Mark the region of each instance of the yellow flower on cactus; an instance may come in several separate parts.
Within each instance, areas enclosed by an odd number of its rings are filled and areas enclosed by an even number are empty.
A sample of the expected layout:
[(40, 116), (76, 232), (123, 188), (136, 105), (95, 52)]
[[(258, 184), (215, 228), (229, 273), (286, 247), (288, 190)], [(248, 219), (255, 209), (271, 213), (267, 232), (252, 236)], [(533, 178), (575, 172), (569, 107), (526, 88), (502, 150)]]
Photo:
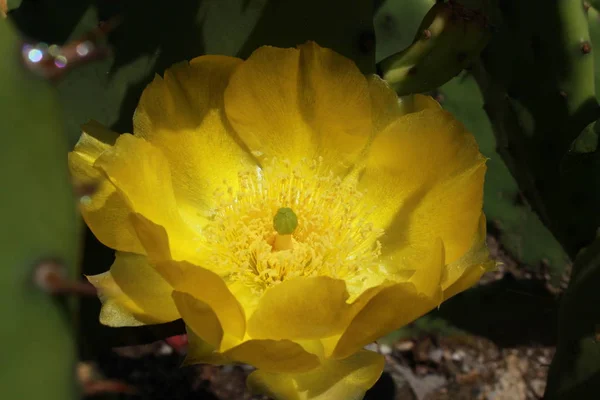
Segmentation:
[(226, 56), (204, 56), (172, 66), (145, 89), (133, 118), (133, 134), (116, 135), (96, 123), (88, 123), (68, 162), (76, 182), (100, 182), (97, 192), (81, 201), (82, 216), (100, 241), (117, 251), (111, 271), (88, 278), (99, 290), (102, 303), (101, 322), (112, 327), (169, 322), (181, 317), (186, 323), (190, 344), (186, 363), (247, 363), (257, 368), (248, 378), (249, 388), (280, 400), (319, 399), (360, 399), (381, 375), (384, 362), (380, 354), (364, 350), (364, 346), (431, 310), (450, 297), (474, 284), (491, 263), (485, 244), (485, 219), (481, 209), (485, 162), (472, 135), (430, 97), (416, 95), (413, 112), (405, 114), (394, 92), (376, 76), (363, 76), (352, 61), (310, 42), (295, 49), (260, 47), (246, 61)]

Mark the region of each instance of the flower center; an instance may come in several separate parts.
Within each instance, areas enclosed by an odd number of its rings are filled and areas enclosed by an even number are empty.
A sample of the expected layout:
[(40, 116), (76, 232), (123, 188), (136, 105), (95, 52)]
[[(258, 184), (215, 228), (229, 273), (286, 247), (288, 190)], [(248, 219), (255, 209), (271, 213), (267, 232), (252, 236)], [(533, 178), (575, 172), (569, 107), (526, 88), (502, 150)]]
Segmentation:
[(327, 276), (357, 283), (367, 278), (371, 270), (377, 269), (380, 250), (378, 239), (383, 234), (368, 221), (369, 214), (361, 201), (362, 196), (354, 183), (347, 182), (329, 172), (323, 172), (322, 163), (318, 160), (295, 167), (286, 162), (273, 160), (269, 166), (256, 171), (246, 171), (239, 173), (239, 190), (228, 187), (216, 194), (219, 205), (215, 208), (211, 222), (204, 229), (203, 235), (212, 252), (207, 266), (230, 282), (240, 281), (258, 292), (287, 279), (304, 276)]

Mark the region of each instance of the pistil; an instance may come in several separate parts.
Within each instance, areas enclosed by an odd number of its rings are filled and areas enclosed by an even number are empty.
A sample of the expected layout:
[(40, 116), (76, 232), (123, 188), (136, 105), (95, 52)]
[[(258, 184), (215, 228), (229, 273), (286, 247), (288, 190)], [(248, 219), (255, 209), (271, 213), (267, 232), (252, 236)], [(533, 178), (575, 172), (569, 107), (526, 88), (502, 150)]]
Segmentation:
[(293, 247), (292, 235), (298, 224), (297, 216), (296, 215), (291, 208), (284, 207), (279, 209), (273, 219), (273, 226), (277, 233), (272, 248), (273, 251), (291, 250)]

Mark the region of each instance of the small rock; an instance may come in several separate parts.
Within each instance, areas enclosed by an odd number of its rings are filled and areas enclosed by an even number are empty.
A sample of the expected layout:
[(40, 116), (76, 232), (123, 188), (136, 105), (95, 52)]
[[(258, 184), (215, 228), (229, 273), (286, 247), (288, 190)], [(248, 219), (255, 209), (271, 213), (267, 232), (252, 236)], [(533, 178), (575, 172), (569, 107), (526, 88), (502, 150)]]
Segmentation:
[(380, 354), (384, 355), (388, 355), (392, 353), (392, 347), (386, 344), (382, 344), (379, 346), (379, 350)]
[(463, 350), (458, 350), (452, 354), (452, 360), (456, 362), (460, 362), (465, 358), (466, 354)]
[(550, 360), (546, 357), (542, 355), (540, 356), (538, 356), (537, 361), (543, 366), (548, 366), (550, 364)]
[(240, 364), (239, 366), (245, 371), (249, 373), (249, 372), (253, 372), (256, 368), (250, 365), (246, 364)]
[(537, 397), (541, 398), (544, 394), (544, 393), (546, 386), (546, 381), (542, 379), (532, 379), (530, 383), (532, 389)]
[(173, 348), (166, 343), (162, 343), (162, 344), (157, 351), (158, 354), (164, 356), (169, 355), (173, 353)]
[(377, 343), (369, 343), (363, 348), (370, 351), (376, 352), (378, 351), (378, 347)]
[(436, 349), (432, 349), (429, 353), (429, 359), (435, 363), (438, 364), (442, 361), (443, 355), (444, 354), (442, 349), (438, 348), (434, 348)]
[(221, 372), (225, 374), (228, 374), (233, 372), (235, 368), (235, 366), (233, 365), (225, 365), (221, 367)]
[(405, 342), (400, 342), (398, 343), (394, 346), (396, 350), (397, 350), (400, 352), (407, 352), (411, 351), (414, 347), (414, 342), (410, 341), (403, 341)]
[(481, 376), (479, 372), (477, 371), (472, 371), (466, 374), (458, 375), (457, 374), (456, 379), (457, 383), (464, 385), (466, 384), (471, 385), (475, 383), (480, 380)]
[(497, 370), (497, 380), (487, 398), (491, 400), (526, 400), (527, 387), (523, 376), (523, 372), (520, 367), (522, 363), (518, 356), (509, 353), (506, 358), (506, 369)]
[(425, 376), (428, 374), (429, 370), (426, 366), (422, 365), (418, 365), (415, 367), (415, 371), (418, 376)]
[(527, 357), (531, 357), (533, 354), (533, 349), (529, 348), (527, 350), (526, 348), (526, 353)]

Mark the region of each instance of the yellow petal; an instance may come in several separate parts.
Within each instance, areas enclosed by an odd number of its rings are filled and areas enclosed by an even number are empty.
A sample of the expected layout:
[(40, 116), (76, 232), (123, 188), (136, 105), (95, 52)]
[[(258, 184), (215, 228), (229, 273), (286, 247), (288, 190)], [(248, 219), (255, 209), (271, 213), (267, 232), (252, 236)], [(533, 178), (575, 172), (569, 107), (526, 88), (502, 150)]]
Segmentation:
[[(169, 245), (170, 241), (165, 228), (150, 221), (139, 214), (133, 214), (133, 223), (143, 244), (148, 250), (149, 257), (152, 261), (156, 270), (171, 286), (176, 291), (173, 296), (180, 313), (186, 322), (195, 333), (204, 340), (219, 349), (236, 344), (244, 337), (246, 326), (246, 318), (242, 307), (226, 285), (221, 277), (209, 270), (186, 261), (175, 261)], [(184, 254), (187, 250), (178, 252)]]
[(348, 294), (344, 281), (323, 277), (297, 278), (285, 281), (268, 289), (261, 298), (255, 311), (248, 321), (248, 334), (254, 338), (277, 339), (312, 339), (334, 337), (328, 343), (329, 353), (335, 352), (335, 357), (345, 357), (371, 342), (420, 316), (441, 303), (442, 297), (441, 282), (444, 263), (444, 252), (443, 243), (438, 238), (426, 253), (426, 258), (422, 260), (408, 282), (396, 285), (390, 282), (368, 289), (349, 305)]
[(418, 262), (424, 250), (423, 246), (431, 243), (439, 236), (444, 244), (446, 261), (452, 263), (468, 250), (473, 234), (477, 229), (481, 211), (485, 162), (472, 135), (465, 131), (465, 127), (444, 110), (430, 109), (402, 116), (376, 137), (371, 147), (364, 172), (359, 182), (359, 188), (365, 195), (364, 200), (366, 205), (374, 209), (371, 219), (379, 227), (385, 229), (385, 234), (382, 238), (383, 256), (397, 264)]
[(335, 337), (333, 341), (327, 343), (327, 353), (331, 352), (333, 357), (345, 357), (367, 344), (423, 315), (439, 304), (433, 300), (418, 292), (413, 283), (398, 283), (385, 285), (367, 289), (356, 301), (358, 312), (348, 327), (340, 337)]
[(335, 171), (344, 170), (353, 164), (366, 144), (372, 132), (369, 91), (366, 79), (360, 72), (353, 62), (334, 52), (310, 42), (295, 49), (282, 49), (270, 47), (260, 47), (235, 71), (225, 92), (225, 109), (229, 120), (239, 135), (252, 151), (262, 152), (267, 157), (274, 157), (296, 163), (305, 158), (310, 160), (322, 155), (325, 164)]
[(83, 132), (73, 151), (68, 154), (68, 161), (71, 174), (76, 185), (92, 185), (96, 188), (93, 194), (83, 197), (80, 203), (82, 215), (87, 224), (98, 239), (107, 246), (117, 250), (138, 253), (144, 252), (127, 217), (130, 211), (123, 199), (117, 194), (114, 186), (94, 167), (94, 163), (102, 153), (113, 146), (119, 134), (111, 131), (94, 121), (90, 121), (82, 127)]
[(341, 332), (347, 322), (347, 312), (349, 307), (346, 303), (348, 295), (344, 281), (323, 276), (318, 277), (296, 278), (285, 281), (266, 290), (262, 296), (255, 311), (248, 321), (248, 332), (251, 337), (256, 338), (283, 339), (316, 339), (328, 336)]
[[(101, 310), (99, 316), (99, 322), (104, 325), (111, 327), (132, 327), (158, 323), (143, 316), (143, 311), (138, 309), (134, 304), (127, 304), (127, 300), (124, 296), (120, 296), (115, 293), (115, 297), (106, 298), (100, 297), (102, 304)], [(105, 277), (101, 278), (98, 274), (97, 276), (99, 280), (105, 280)], [(134, 310), (140, 310), (137, 312)]]
[(440, 110), (442, 109), (441, 105), (434, 99), (430, 96), (423, 95), (419, 94), (414, 95), (414, 112), (422, 111), (427, 109)]
[(222, 354), (217, 351), (216, 347), (203, 340), (197, 335), (194, 332), (189, 326), (186, 326), (186, 330), (188, 343), (186, 357), (182, 364), (184, 366), (198, 364), (205, 364), (222, 365), (231, 362), (225, 358)]
[(223, 94), (232, 73), (242, 61), (236, 58), (223, 56), (201, 56), (191, 61), (177, 64), (167, 70), (163, 79), (157, 75), (144, 91), (134, 117), (134, 134), (144, 138), (163, 152), (169, 164), (172, 176), (174, 192), (181, 209), (188, 219), (203, 223), (202, 217), (198, 219), (200, 209), (204, 215), (210, 208), (215, 206), (215, 191), (222, 186), (224, 180), (234, 187), (237, 182), (240, 169), (255, 167), (255, 162), (248, 152), (238, 144), (239, 140), (224, 116)]
[(100, 314), (100, 322), (104, 325), (115, 327), (144, 325), (151, 322), (143, 316), (144, 312), (133, 300), (123, 293), (121, 289), (115, 282), (110, 271), (100, 274), (86, 277), (90, 283), (94, 285), (98, 291), (98, 296), (103, 305)]
[(444, 301), (465, 290), (470, 288), (478, 282), (484, 273), (490, 270), (494, 267), (495, 263), (492, 261), (487, 261), (487, 262), (470, 266), (456, 282), (443, 291), (443, 295)]
[(403, 115), (403, 111), (399, 104), (398, 96), (394, 90), (390, 87), (388, 83), (375, 74), (368, 77), (369, 90), (371, 101), (371, 108), (374, 131), (378, 132), (383, 130), (391, 123)]
[[(394, 90), (390, 87), (388, 83), (376, 75), (367, 76), (371, 101), (371, 108), (373, 123), (373, 128), (376, 133), (381, 131), (399, 118), (406, 114), (405, 107), (399, 105), (401, 101)], [(411, 112), (416, 112), (428, 109), (441, 109), (440, 104), (431, 97), (419, 94), (413, 94), (411, 100)]]
[(169, 233), (163, 226), (154, 223), (140, 213), (132, 212), (129, 216), (132, 225), (149, 259), (156, 266), (159, 262), (176, 259), (189, 261), (193, 263), (201, 263), (206, 257), (206, 248), (198, 244), (198, 238), (195, 234), (185, 235), (185, 230), (178, 235), (171, 230)]
[(486, 272), (490, 270), (495, 266), (495, 262), (489, 259), (489, 252), (486, 245), (486, 221), (485, 216), (482, 212), (480, 219), (479, 227), (472, 240), (471, 248), (460, 258), (446, 267), (446, 272), (442, 284), (444, 300), (448, 299), (458, 293), (474, 285), (481, 277)]
[(145, 256), (117, 251), (115, 261), (108, 272), (102, 274), (86, 277), (99, 291), (99, 296), (103, 304), (100, 318), (102, 323), (109, 326), (134, 326), (138, 325), (168, 322), (180, 318), (174, 303), (171, 298), (172, 287), (152, 268)]
[(305, 400), (308, 398), (306, 394), (299, 391), (299, 390), (293, 377), (296, 375), (272, 373), (256, 370), (249, 375), (246, 383), (249, 390), (254, 394), (259, 394), (264, 395), (273, 400)]
[[(167, 260), (156, 264), (157, 271), (179, 292), (187, 294), (207, 305), (214, 313), (223, 332), (240, 340), (244, 337), (246, 326), (244, 311), (240, 304), (229, 290), (222, 278), (213, 272), (201, 267), (182, 261)], [(203, 337), (198, 330), (194, 331)]]
[[(169, 237), (165, 228), (152, 222), (139, 213), (133, 212), (129, 214), (129, 219), (139, 240), (143, 247), (149, 259), (155, 264), (161, 261), (173, 259), (169, 241)], [(178, 251), (175, 258), (179, 258), (184, 254), (191, 253), (192, 249), (185, 249), (182, 251)], [(177, 248), (181, 248), (181, 242), (180, 246)]]
[(188, 353), (183, 364), (188, 365), (200, 363), (216, 364), (220, 365), (230, 363), (246, 363), (267, 371), (292, 373), (310, 370), (315, 368), (320, 364), (319, 357), (307, 351), (299, 344), (288, 340), (248, 340), (235, 346), (224, 352), (218, 352), (216, 348), (200, 338), (193, 330), (188, 327)]
[(173, 291), (172, 296), (178, 310), (186, 324), (190, 327), (192, 331), (204, 341), (216, 348), (220, 348), (224, 335), (223, 328), (214, 310), (206, 303), (195, 298), (189, 294), (177, 291)]
[(133, 300), (146, 314), (151, 316), (158, 321), (167, 322), (180, 318), (175, 306), (171, 299), (172, 288), (155, 270), (149, 263), (147, 257), (130, 253), (117, 252), (115, 261), (111, 267), (110, 272), (115, 282), (127, 296)]
[(441, 282), (445, 265), (444, 253), (445, 253), (443, 243), (440, 238), (436, 238), (434, 244), (428, 252), (429, 259), (424, 261), (416, 268), (414, 273), (409, 280), (409, 282), (413, 283), (418, 291), (439, 304), (442, 300), (442, 289)]
[(86, 161), (72, 166), (72, 172), (73, 178), (77, 181), (87, 181), (101, 178), (101, 174), (93, 167), (95, 160), (106, 150), (112, 147), (118, 138), (119, 134), (108, 129), (96, 121), (92, 120), (82, 126), (83, 132), (71, 154), (72, 156), (76, 156), (81, 158)]
[(319, 367), (309, 372), (295, 374), (271, 373), (259, 369), (249, 376), (247, 383), (252, 392), (267, 395), (277, 400), (361, 400), (368, 389), (374, 385), (381, 375), (384, 365), (384, 358), (376, 353), (362, 350), (345, 359), (339, 360), (328, 360)]
[(342, 358), (354, 353), (367, 344), (411, 322), (440, 304), (442, 300), (441, 282), (444, 265), (443, 248), (442, 242), (438, 238), (426, 254), (427, 258), (423, 259), (413, 275), (408, 282), (394, 283), (389, 282), (366, 290), (351, 304), (351, 321), (341, 336), (335, 336), (325, 341), (326, 354), (333, 354), (333, 357)]
[(171, 172), (164, 156), (157, 148), (143, 139), (127, 134), (123, 134), (117, 139), (115, 146), (103, 152), (94, 165), (103, 171), (125, 201), (132, 212), (138, 213), (157, 224), (163, 226), (168, 232), (170, 241), (189, 241), (196, 236), (195, 232), (186, 225), (178, 211), (178, 207), (171, 182)]
[(315, 355), (308, 352), (299, 344), (289, 340), (281, 340), (257, 339), (244, 342), (226, 351), (223, 355), (233, 362), (237, 362), (246, 363), (268, 372), (284, 372), (291, 373), (310, 370), (316, 368), (320, 363), (319, 358)]

